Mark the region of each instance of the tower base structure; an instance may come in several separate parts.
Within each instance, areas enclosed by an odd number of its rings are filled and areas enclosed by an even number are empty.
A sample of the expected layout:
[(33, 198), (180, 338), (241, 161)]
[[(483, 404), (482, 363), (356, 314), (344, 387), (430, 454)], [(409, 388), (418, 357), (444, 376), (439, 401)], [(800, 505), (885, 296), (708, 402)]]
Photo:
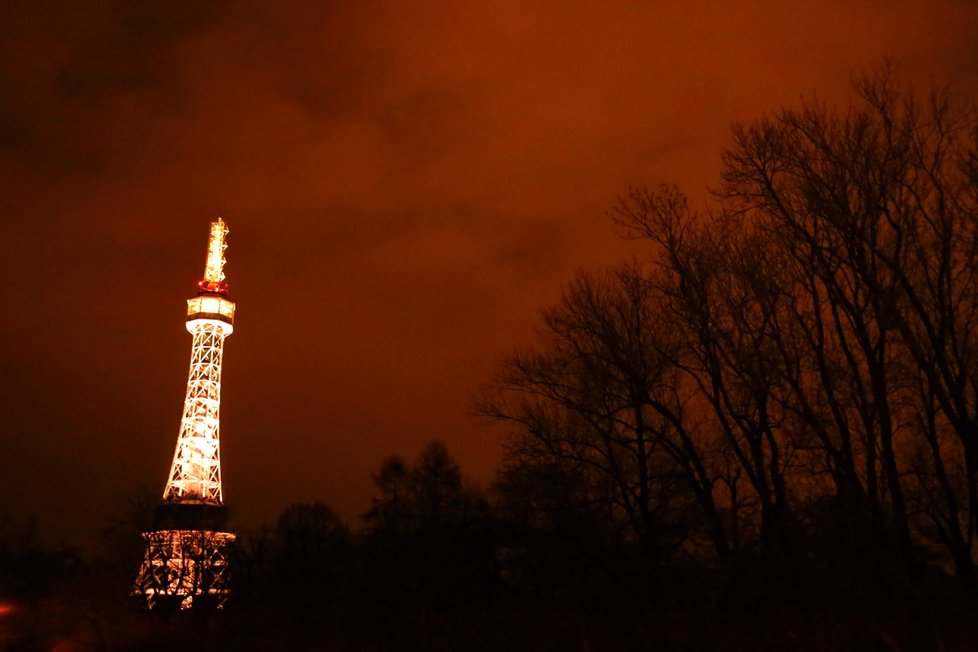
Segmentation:
[(224, 607), (230, 594), (228, 571), (229, 546), (236, 539), (234, 534), (222, 530), (226, 519), (226, 509), (222, 506), (195, 504), (164, 504), (157, 508), (154, 529), (142, 534), (146, 547), (146, 553), (135, 583), (133, 594), (142, 598), (149, 609), (169, 610), (204, 609), (220, 609)]

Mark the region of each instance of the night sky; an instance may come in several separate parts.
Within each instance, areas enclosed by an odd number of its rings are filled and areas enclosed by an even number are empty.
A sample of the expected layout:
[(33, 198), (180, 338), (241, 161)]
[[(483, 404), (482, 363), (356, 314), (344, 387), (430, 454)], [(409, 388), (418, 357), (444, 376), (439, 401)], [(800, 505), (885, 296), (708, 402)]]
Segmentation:
[(978, 98), (978, 3), (964, 0), (741, 2), (579, 0), (464, 2), (61, 2), (31, 0), (0, 3), (0, 299), (0, 513), (22, 521), (32, 514), (49, 540), (92, 545), (105, 521), (140, 484), (162, 492), (177, 436), (192, 338), (184, 329), (185, 303), (203, 272), (209, 221), (223, 215), (231, 229), (225, 270), (238, 311), (235, 333), (226, 342), (222, 410), (223, 491), (238, 526), (270, 521), (288, 503), (321, 499), (353, 523), (370, 505), (372, 474), (391, 453), (413, 459), (428, 440), (443, 439), (468, 477), (487, 484), (500, 457), (501, 430), (481, 424), (470, 413), (471, 398), (508, 352), (531, 342), (540, 309), (555, 301), (572, 272), (646, 254), (642, 246), (619, 239), (606, 213), (631, 186), (677, 182), (699, 202), (716, 175), (731, 123), (760, 117), (813, 92), (828, 102), (845, 102), (851, 77), (890, 56), (899, 62), (901, 78), (924, 90), (931, 79), (950, 83), (960, 96)]

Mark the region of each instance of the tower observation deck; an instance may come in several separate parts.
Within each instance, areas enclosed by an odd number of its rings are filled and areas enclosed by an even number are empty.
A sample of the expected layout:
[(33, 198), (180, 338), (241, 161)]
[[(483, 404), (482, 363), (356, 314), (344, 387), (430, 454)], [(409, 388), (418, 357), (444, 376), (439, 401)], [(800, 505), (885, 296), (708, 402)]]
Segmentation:
[(229, 298), (224, 272), (227, 226), (221, 218), (211, 223), (205, 272), (198, 284), (198, 293), (188, 300), (186, 327), (193, 337), (186, 394), (175, 452), (161, 502), (156, 511), (153, 530), (142, 534), (148, 547), (132, 593), (144, 597), (148, 608), (189, 608), (205, 606), (222, 607), (229, 595), (227, 577), (227, 546), (235, 536), (224, 530), (228, 516), (223, 501), (220, 463), (219, 418), (222, 361), (224, 340), (233, 332), (235, 305)]

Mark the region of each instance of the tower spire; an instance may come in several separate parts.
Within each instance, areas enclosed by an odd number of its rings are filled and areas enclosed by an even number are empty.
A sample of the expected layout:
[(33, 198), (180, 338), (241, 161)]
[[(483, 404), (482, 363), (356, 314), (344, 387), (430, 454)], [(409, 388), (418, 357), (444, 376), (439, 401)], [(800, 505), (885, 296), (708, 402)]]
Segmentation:
[(223, 503), (219, 446), (219, 417), (221, 378), (224, 339), (233, 332), (235, 304), (227, 298), (228, 289), (224, 273), (227, 227), (222, 218), (211, 223), (204, 277), (199, 281), (197, 294), (188, 300), (186, 327), (193, 337), (188, 383), (176, 448), (161, 503), (157, 508), (153, 530), (143, 534), (148, 548), (133, 593), (143, 595), (150, 609), (165, 604), (188, 608), (203, 602), (222, 606), (228, 595), (226, 572), (226, 547), (234, 538), (233, 534), (221, 531), (226, 524), (226, 509)]
[(227, 295), (227, 285), (224, 281), (225, 277), (223, 268), (226, 263), (224, 252), (228, 246), (225, 239), (229, 230), (221, 217), (211, 224), (207, 258), (206, 263), (204, 277), (198, 284), (201, 291), (214, 292)]

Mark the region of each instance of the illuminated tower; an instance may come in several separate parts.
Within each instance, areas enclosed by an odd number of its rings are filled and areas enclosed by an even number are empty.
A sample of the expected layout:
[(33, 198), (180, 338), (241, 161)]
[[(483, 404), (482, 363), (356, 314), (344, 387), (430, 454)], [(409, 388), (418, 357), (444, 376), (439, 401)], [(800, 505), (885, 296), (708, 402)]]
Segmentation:
[(227, 516), (222, 494), (219, 447), (219, 416), (221, 369), (224, 338), (232, 333), (235, 304), (227, 298), (228, 290), (224, 272), (227, 227), (221, 218), (211, 224), (207, 260), (203, 279), (199, 281), (197, 295), (188, 300), (186, 327), (193, 337), (188, 383), (176, 449), (161, 503), (156, 509), (153, 530), (142, 534), (146, 542), (146, 553), (132, 594), (143, 596), (149, 608), (222, 607), (228, 597), (227, 548), (235, 535), (225, 531)]

